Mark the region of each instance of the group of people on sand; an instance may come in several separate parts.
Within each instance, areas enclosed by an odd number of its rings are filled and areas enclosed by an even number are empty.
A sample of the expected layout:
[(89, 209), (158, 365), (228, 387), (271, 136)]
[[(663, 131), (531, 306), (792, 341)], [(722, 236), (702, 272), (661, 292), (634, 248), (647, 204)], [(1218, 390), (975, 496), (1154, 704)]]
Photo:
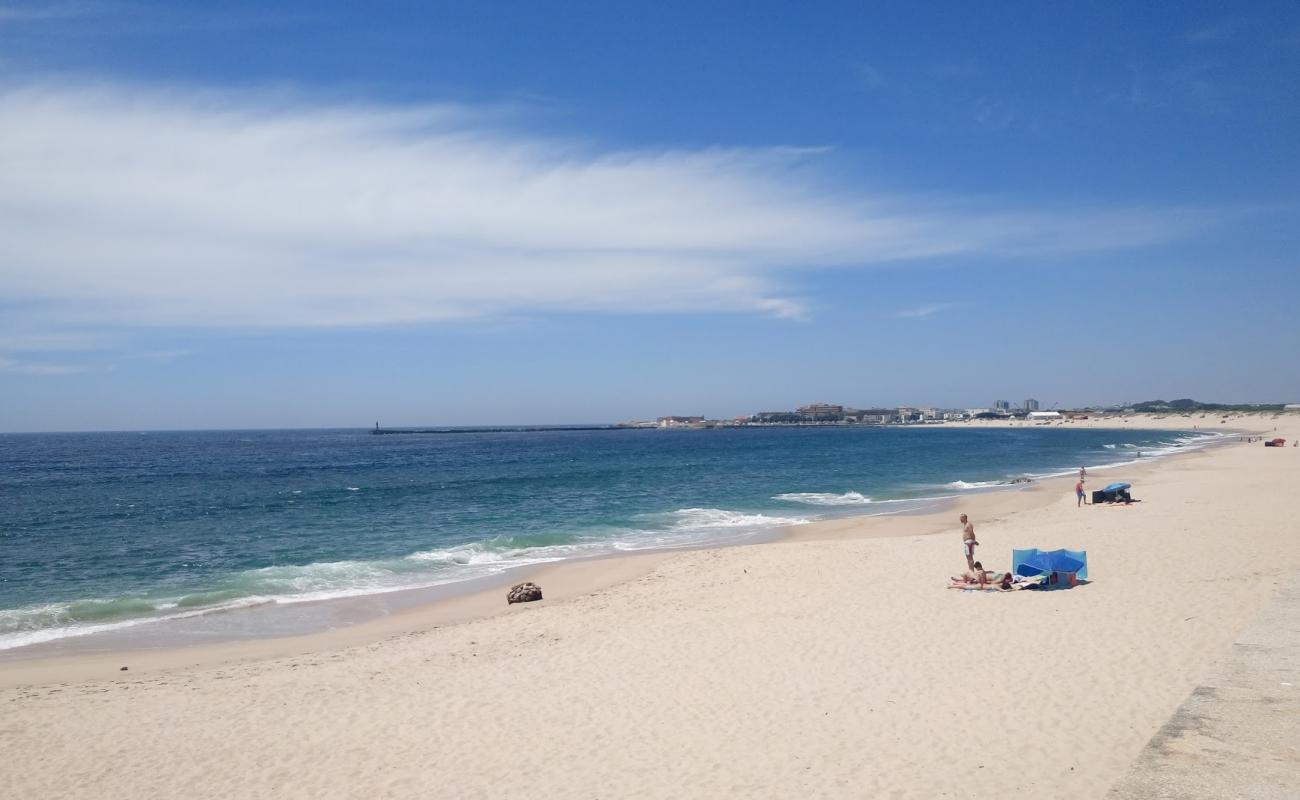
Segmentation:
[(979, 544), (976, 538), (974, 526), (964, 512), (959, 518), (962, 525), (963, 550), (968, 568), (961, 576), (951, 576), (954, 585), (984, 588), (994, 585), (1003, 590), (1010, 590), (1014, 579), (1010, 572), (996, 573), (984, 569), (982, 563), (974, 558), (975, 549)]
[[(985, 570), (981, 562), (975, 559), (975, 548), (980, 545), (976, 538), (975, 529), (967, 514), (962, 513), (959, 518), (962, 528), (962, 537), (963, 551), (968, 569), (959, 576), (950, 576), (954, 586), (985, 589), (994, 586), (1002, 590), (1011, 590), (1016, 580), (1011, 572), (1000, 573)], [(1086, 467), (1080, 467), (1078, 480), (1075, 487), (1077, 507), (1088, 503), (1084, 486), (1087, 475)]]

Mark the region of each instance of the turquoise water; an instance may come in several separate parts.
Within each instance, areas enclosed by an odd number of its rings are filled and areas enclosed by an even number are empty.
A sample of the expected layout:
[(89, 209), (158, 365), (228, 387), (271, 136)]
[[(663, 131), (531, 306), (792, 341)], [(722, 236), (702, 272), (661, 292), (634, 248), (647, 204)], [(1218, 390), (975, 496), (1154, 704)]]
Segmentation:
[(509, 567), (608, 552), (729, 542), (829, 515), (895, 513), (1022, 476), (1043, 476), (1165, 454), (1212, 441), (1205, 433), (1026, 427), (1002, 429), (796, 428), (494, 432), (373, 437), (363, 430), (0, 435), (0, 649), (253, 604), (283, 604), (441, 584), (499, 573)]

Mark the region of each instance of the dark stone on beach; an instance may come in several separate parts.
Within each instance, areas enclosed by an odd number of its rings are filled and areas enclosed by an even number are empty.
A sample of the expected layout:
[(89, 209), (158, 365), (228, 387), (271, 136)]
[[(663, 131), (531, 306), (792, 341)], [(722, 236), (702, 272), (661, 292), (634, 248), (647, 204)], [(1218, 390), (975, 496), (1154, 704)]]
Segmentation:
[(125, 666), (120, 667), (120, 671), (127, 671), (129, 667)]
[(536, 601), (543, 599), (542, 590), (537, 584), (530, 582), (525, 582), (513, 586), (509, 591), (507, 596), (508, 604)]

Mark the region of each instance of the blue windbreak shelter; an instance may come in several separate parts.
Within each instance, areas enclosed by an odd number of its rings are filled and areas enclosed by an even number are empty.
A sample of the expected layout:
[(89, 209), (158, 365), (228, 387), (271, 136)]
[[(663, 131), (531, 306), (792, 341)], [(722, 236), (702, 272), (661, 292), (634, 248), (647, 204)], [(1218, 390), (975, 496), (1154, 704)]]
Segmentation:
[(1118, 483), (1113, 483), (1105, 487), (1102, 491), (1107, 492), (1114, 492), (1131, 488), (1131, 483), (1116, 482)]
[(1076, 572), (1078, 579), (1088, 580), (1087, 551), (1076, 551), (1061, 549), (1050, 551), (1043, 551), (1036, 548), (1028, 549), (1013, 549), (1012, 564), (1012, 572), (1017, 575), (1032, 576), (1052, 572)]

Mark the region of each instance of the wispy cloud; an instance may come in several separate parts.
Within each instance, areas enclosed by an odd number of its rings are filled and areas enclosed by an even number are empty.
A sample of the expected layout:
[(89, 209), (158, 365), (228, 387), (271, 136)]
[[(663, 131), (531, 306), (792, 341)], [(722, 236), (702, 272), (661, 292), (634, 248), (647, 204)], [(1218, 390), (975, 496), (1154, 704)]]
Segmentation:
[(1252, 23), (1251, 19), (1243, 17), (1234, 17), (1217, 21), (1213, 23), (1187, 32), (1184, 36), (1185, 40), (1194, 44), (1202, 44), (1222, 42), (1234, 38), (1242, 31)]
[[(186, 30), (233, 31), (264, 27), (301, 26), (320, 21), (321, 17), (314, 12), (285, 12), (271, 8), (229, 9), (217, 4), (164, 4), (132, 2), (125, 0), (67, 0), (63, 2), (42, 2), (0, 3), (0, 34), (7, 28), (24, 31), (35, 28), (54, 29), (71, 37), (71, 42), (83, 41), (85, 37), (101, 38), (163, 34)], [(42, 40), (43, 47), (56, 46), (52, 41)]]
[(1016, 120), (1017, 115), (1015, 109), (1003, 102), (986, 98), (980, 98), (975, 102), (974, 113), (974, 120), (981, 127), (988, 130), (1000, 131), (1009, 128)]
[(844, 187), (830, 179), (832, 154), (787, 149), (617, 150), (517, 133), (497, 114), (455, 106), (413, 107), (332, 103), (284, 93), (225, 93), (112, 85), (78, 86), (45, 83), (0, 89), (0, 295), (24, 309), (9, 322), (36, 330), (244, 329), (409, 324), (541, 312), (746, 312), (793, 318), (806, 313), (798, 291), (800, 272), (817, 268), (861, 268), (937, 257), (1034, 255), (1139, 246), (1183, 236), (1204, 222), (1205, 215), (1181, 209), (1108, 208), (1040, 211), (975, 199), (890, 197)]
[(84, 372), (88, 371), (86, 367), (77, 365), (42, 362), (34, 362), (18, 360), (0, 356), (0, 373), (6, 372), (38, 376), (47, 376), (64, 375)]
[(160, 350), (125, 353), (121, 358), (138, 361), (149, 361), (167, 363), (195, 355), (196, 351), (187, 349), (175, 349), (171, 350)]
[(925, 319), (944, 311), (956, 308), (958, 304), (952, 303), (944, 302), (924, 305), (917, 307), (899, 310), (893, 316), (900, 319)]
[(883, 88), (888, 84), (882, 72), (871, 64), (864, 62), (858, 62), (853, 65), (854, 73), (860, 85), (865, 88), (875, 90)]
[[(71, 331), (50, 332), (27, 330), (19, 331), (0, 332), (0, 354), (63, 352), (87, 352), (108, 349), (114, 345), (117, 338), (99, 334)], [(12, 316), (12, 312), (0, 318)]]
[(1243, 90), (1224, 79), (1215, 64), (1197, 61), (1183, 64), (1159, 71), (1149, 71), (1131, 67), (1131, 79), (1126, 90), (1113, 92), (1101, 98), (1104, 103), (1138, 110), (1175, 109), (1200, 113), (1221, 113), (1230, 110), (1231, 101), (1242, 94)]
[(0, 4), (0, 24), (40, 22), (98, 16), (110, 10), (102, 3), (84, 2), (49, 2), (51, 3)]

